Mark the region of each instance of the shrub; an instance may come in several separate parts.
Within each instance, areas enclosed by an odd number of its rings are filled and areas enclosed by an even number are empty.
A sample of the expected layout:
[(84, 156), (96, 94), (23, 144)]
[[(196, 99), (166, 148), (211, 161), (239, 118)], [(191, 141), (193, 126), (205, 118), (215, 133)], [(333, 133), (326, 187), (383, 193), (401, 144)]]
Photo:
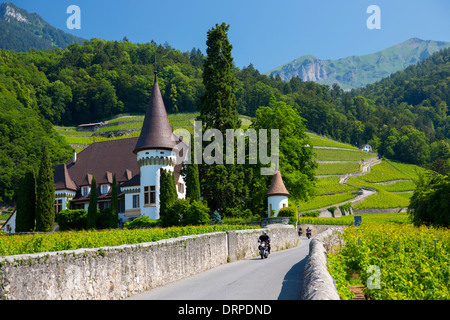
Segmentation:
[(159, 220), (150, 219), (150, 218), (146, 216), (142, 216), (142, 217), (137, 218), (130, 222), (125, 223), (124, 227), (128, 229), (133, 229), (150, 228), (155, 227), (159, 225), (161, 221), (158, 219)]
[(166, 209), (166, 213), (162, 221), (164, 226), (196, 225), (207, 224), (211, 223), (211, 219), (209, 213), (209, 208), (204, 202), (195, 200), (185, 199), (177, 199)]
[(347, 212), (349, 213), (349, 211), (352, 205), (351, 202), (349, 202), (341, 206), (339, 206), (339, 208), (343, 216), (347, 214), (344, 212)]
[(97, 208), (96, 221), (96, 228), (99, 229), (109, 229), (110, 227), (110, 222), (112, 214), (112, 209), (110, 208), (106, 208), (101, 211), (98, 209)]
[(314, 211), (302, 213), (302, 217), (318, 217), (319, 213), (320, 215), (320, 210), (316, 211)]
[(82, 209), (76, 210), (66, 209), (59, 212), (56, 216), (56, 220), (59, 226), (59, 230), (63, 231), (68, 230), (83, 230), (87, 228), (87, 214), (86, 210)]
[(187, 207), (189, 206), (189, 200), (181, 199), (176, 199), (167, 207), (165, 213), (161, 212), (161, 221), (164, 227), (173, 226), (181, 226), (184, 212), (187, 211)]
[(211, 216), (212, 220), (213, 225), (214, 224), (223, 224), (223, 221), (221, 217), (219, 212), (216, 209), (216, 212), (215, 210)]
[(289, 206), (280, 209), (277, 216), (280, 217), (289, 217), (289, 224), (291, 224), (295, 226), (297, 225), (298, 215), (297, 208), (296, 208), (293, 206)]
[(250, 209), (240, 210), (242, 209), (234, 207), (232, 208), (226, 208), (225, 212), (225, 216), (227, 217), (242, 218), (244, 219), (249, 218), (252, 216), (252, 213)]
[(336, 209), (336, 208), (334, 205), (333, 207), (330, 207), (327, 209), (331, 214), (333, 218), (335, 216), (334, 213)]
[(211, 224), (211, 219), (209, 213), (209, 208), (204, 202), (196, 200), (188, 201), (190, 200), (186, 200), (189, 204), (184, 212), (182, 221), (183, 225), (196, 225)]

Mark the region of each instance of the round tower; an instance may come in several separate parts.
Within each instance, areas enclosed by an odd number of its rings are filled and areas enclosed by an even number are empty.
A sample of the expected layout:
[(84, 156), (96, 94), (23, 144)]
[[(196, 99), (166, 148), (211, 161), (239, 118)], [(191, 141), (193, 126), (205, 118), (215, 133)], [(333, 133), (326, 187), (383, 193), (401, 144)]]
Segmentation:
[(174, 149), (177, 143), (172, 131), (161, 94), (157, 80), (157, 72), (155, 72), (155, 81), (139, 138), (133, 152), (137, 155), (137, 159), (140, 170), (140, 183), (139, 206), (141, 210), (141, 215), (145, 215), (152, 219), (159, 219), (159, 208), (160, 172), (161, 169), (169, 170), (173, 172), (176, 162), (176, 152)]
[(282, 179), (280, 171), (277, 171), (272, 178), (271, 185), (266, 195), (268, 202), (268, 217), (271, 217), (273, 211), (275, 211), (273, 216), (275, 217), (278, 215), (278, 211), (282, 208), (288, 206), (288, 198), (290, 195), (285, 186)]

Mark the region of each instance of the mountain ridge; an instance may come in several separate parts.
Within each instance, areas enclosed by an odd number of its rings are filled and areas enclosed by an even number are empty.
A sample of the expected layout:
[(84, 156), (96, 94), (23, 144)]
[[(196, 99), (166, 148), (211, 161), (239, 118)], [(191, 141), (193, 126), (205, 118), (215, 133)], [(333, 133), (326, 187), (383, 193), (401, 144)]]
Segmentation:
[(357, 56), (353, 55), (335, 60), (327, 59), (320, 59), (312, 55), (304, 55), (265, 73), (267, 75), (279, 76), (285, 81), (297, 76), (304, 81), (313, 81), (321, 84), (332, 85), (336, 83), (345, 90), (362, 87), (375, 82), (389, 76), (395, 72), (401, 70), (426, 58), (435, 52), (450, 46), (450, 42), (429, 40), (424, 40), (417, 38), (412, 38), (403, 42), (373, 53)]
[(56, 48), (65, 48), (72, 43), (84, 44), (85, 39), (72, 35), (54, 27), (45, 21), (41, 16), (36, 13), (30, 13), (26, 10), (19, 7), (11, 3), (5, 2), (0, 3), (0, 49), (9, 50), (20, 52), (24, 52), (30, 49), (42, 50)]

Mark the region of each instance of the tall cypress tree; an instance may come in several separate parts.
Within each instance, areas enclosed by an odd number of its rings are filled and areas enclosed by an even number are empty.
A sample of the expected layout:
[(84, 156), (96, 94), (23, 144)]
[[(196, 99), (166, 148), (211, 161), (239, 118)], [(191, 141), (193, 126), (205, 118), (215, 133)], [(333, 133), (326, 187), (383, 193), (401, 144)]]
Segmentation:
[[(223, 23), (209, 30), (207, 34), (207, 57), (204, 63), (203, 82), (205, 89), (205, 93), (200, 99), (200, 114), (198, 119), (202, 121), (203, 130), (212, 128), (220, 130), (225, 138), (227, 129), (239, 129), (241, 124), (236, 107), (237, 102), (233, 91), (236, 87), (236, 81), (234, 71), (233, 59), (231, 55), (232, 46), (228, 39), (227, 33), (230, 26)], [(245, 207), (245, 200), (248, 193), (248, 188), (245, 183), (245, 177), (242, 165), (215, 164), (204, 164), (199, 166), (199, 172), (202, 194), (208, 202), (208, 206), (212, 211), (217, 210), (223, 215), (230, 215), (243, 211)], [(223, 163), (227, 163), (224, 158)]]
[(205, 89), (205, 93), (200, 99), (201, 108), (199, 118), (203, 123), (204, 129), (211, 128), (219, 129), (224, 134), (226, 129), (235, 129), (240, 127), (240, 122), (236, 108), (237, 101), (233, 92), (237, 85), (234, 72), (233, 59), (231, 55), (232, 46), (228, 39), (227, 33), (230, 26), (223, 23), (220, 25), (216, 24), (216, 26), (207, 32), (207, 58), (204, 63), (203, 82)]
[(201, 194), (200, 188), (199, 175), (198, 164), (194, 163), (193, 141), (193, 137), (191, 137), (190, 150), (191, 164), (185, 164), (183, 168), (182, 173), (185, 179), (186, 187), (186, 197), (192, 200), (200, 200)]
[(16, 222), (16, 232), (26, 232), (33, 231), (35, 226), (36, 195), (36, 180), (34, 170), (30, 169), (25, 174), (20, 183), (18, 191), (17, 205)]
[(110, 222), (109, 224), (110, 228), (117, 228), (118, 222), (118, 200), (117, 189), (116, 176), (114, 173), (113, 179), (111, 195), (111, 213)]
[(47, 144), (45, 144), (41, 161), (36, 186), (37, 201), (36, 202), (36, 231), (48, 232), (52, 231), (55, 218), (54, 204), (55, 200), (54, 177)]
[(176, 189), (175, 177), (173, 172), (169, 170), (161, 169), (160, 172), (160, 192), (159, 197), (160, 209), (160, 218), (164, 226), (177, 225), (181, 222), (178, 216), (177, 217), (169, 216), (168, 214), (169, 210), (168, 209), (175, 201), (178, 197)]
[(91, 184), (90, 198), (87, 216), (87, 229), (94, 229), (96, 228), (97, 210), (98, 212), (97, 205), (97, 193), (96, 191), (97, 187), (96, 183), (95, 176), (93, 176)]

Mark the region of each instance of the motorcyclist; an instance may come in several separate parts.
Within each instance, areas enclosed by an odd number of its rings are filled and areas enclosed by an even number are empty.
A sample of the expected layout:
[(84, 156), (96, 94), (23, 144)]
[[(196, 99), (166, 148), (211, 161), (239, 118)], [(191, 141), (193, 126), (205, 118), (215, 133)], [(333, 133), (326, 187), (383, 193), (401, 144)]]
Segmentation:
[(306, 230), (306, 233), (307, 237), (309, 233), (311, 236), (311, 230), (309, 226), (308, 226)]
[(268, 253), (270, 254), (271, 247), (270, 244), (270, 238), (267, 234), (266, 231), (262, 231), (262, 235), (259, 238), (259, 242), (262, 242), (263, 241), (267, 243), (268, 247)]
[(301, 226), (299, 226), (299, 228), (298, 233), (300, 237), (302, 235), (302, 231), (303, 231)]

